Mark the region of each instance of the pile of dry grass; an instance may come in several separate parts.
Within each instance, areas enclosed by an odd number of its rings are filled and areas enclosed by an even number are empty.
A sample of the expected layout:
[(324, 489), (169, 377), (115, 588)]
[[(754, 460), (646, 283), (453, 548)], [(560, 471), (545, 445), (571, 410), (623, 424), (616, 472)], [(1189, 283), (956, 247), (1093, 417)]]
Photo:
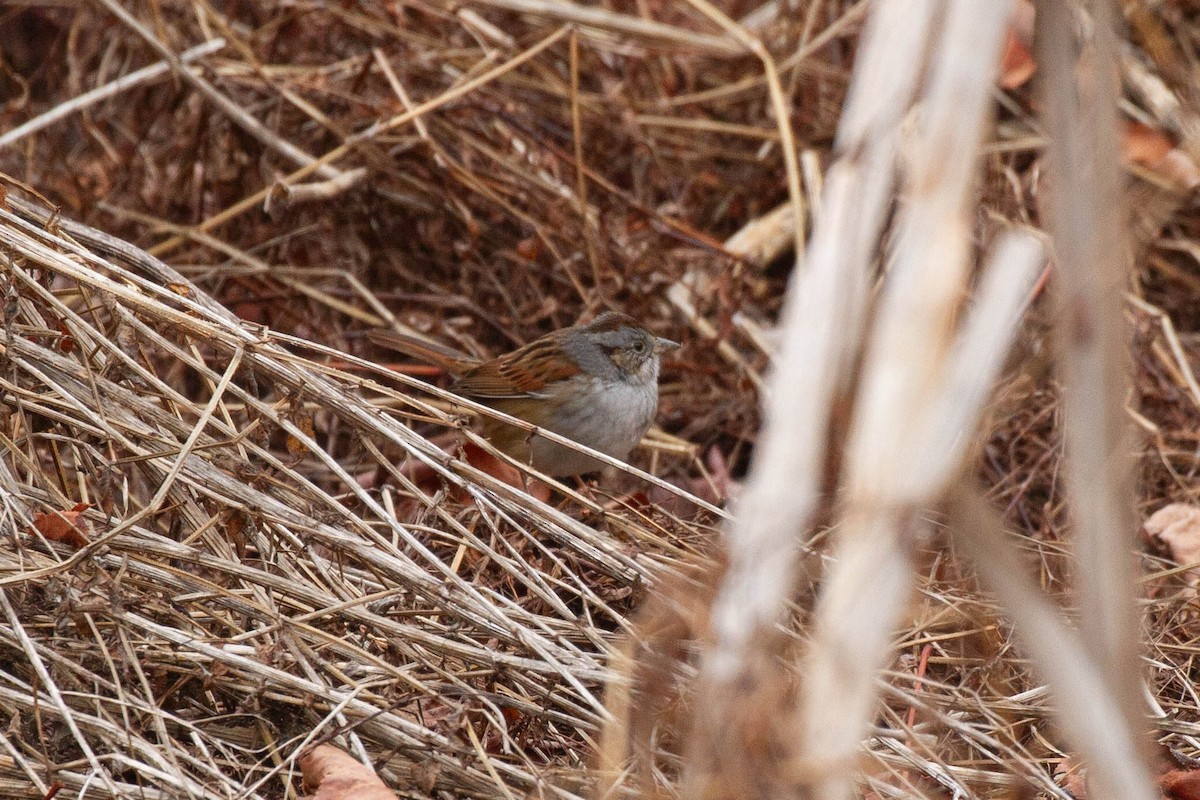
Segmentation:
[[(603, 716), (595, 693), (604, 676), (605, 637), (620, 626), (654, 561), (682, 548), (637, 520), (604, 520), (606, 509), (591, 502), (572, 517), (453, 458), (404, 425), (402, 419), (450, 419), (420, 398), (295, 354), (305, 343), (240, 322), (163, 263), (67, 222), (65, 227), (103, 253), (131, 255), (132, 269), (42, 228), (43, 215), (4, 213), (3, 245), (10, 260), (3, 487), (8, 540), (4, 570), (9, 709), (18, 727), (11, 751), (12, 790), (91, 783), (110, 793), (133, 791), (122, 776), (145, 767), (169, 797), (227, 786), (276, 785), (296, 747), (346, 731), (360, 754), (400, 753), (406, 781), (486, 794), (502, 780), (525, 792), (542, 785), (553, 757), (583, 762), (582, 735)], [(354, 459), (336, 460), (318, 440), (317, 428), (342, 427), (355, 443)], [(74, 524), (87, 544), (71, 553), (52, 543), (56, 515)], [(397, 481), (381, 492), (359, 485), (368, 463)], [(419, 485), (398, 467), (407, 458), (432, 473)], [(80, 770), (39, 766), (37, 752), (55, 764), (81, 757)], [(399, 418), (379, 411), (381, 397), (400, 404)], [(136, 766), (106, 764), (120, 752), (139, 759)], [(489, 753), (524, 756), (492, 767)], [(63, 697), (79, 693), (92, 699), (81, 707)]]
[[(287, 797), (299, 792), (294, 757), (311, 741), (332, 740), (374, 765), (405, 796), (567, 796), (587, 793), (612, 646), (661, 577), (713, 549), (717, 511), (756, 445), (761, 378), (790, 265), (790, 228), (770, 215), (796, 187), (815, 208), (868, 3), (843, 1), (722, 5), (767, 51), (778, 78), (701, 3), (614, 3), (603, 8), (509, 0), (393, 4), (101, 2), (79, 8), (29, 4), (1, 11), (0, 169), (63, 208), (58, 220), (29, 191), (0, 213), (0, 281), (6, 332), (0, 344), (0, 629), (1, 795), (44, 797), (55, 783), (88, 797)], [(542, 502), (456, 457), (471, 439), (444, 392), (379, 369), (361, 331), (382, 324), (406, 326), (478, 352), (498, 352), (606, 306), (619, 307), (686, 345), (666, 366), (659, 430), (635, 459), (663, 481), (621, 475)], [(1044, 794), (1066, 797), (1052, 773), (1066, 752), (1049, 725), (1046, 696), (1015, 651), (997, 611), (950, 558), (930, 549), (869, 746), (872, 790), (988, 794), (1026, 780)], [(1135, 320), (1142, 507), (1193, 499), (1199, 395), (1189, 368), (1200, 349), (1196, 222), (1177, 198), (1141, 184), (1141, 206), (1150, 210), (1128, 314)], [(1055, 310), (1040, 299), (990, 416), (981, 472), (1009, 523), (1041, 562), (1041, 584), (1059, 592), (1070, 574), (1056, 421), (1060, 410), (1041, 337)], [(1147, 559), (1148, 625), (1160, 740), (1182, 759), (1200, 756), (1200, 705), (1193, 696), (1194, 598)], [(1036, 223), (1043, 140), (1027, 87), (1007, 92), (987, 143), (976, 238), (987, 244), (1009, 223)], [(1183, 86), (1200, 23), (1183, 4), (1164, 3), (1152, 25), (1133, 5), (1128, 85)], [(1130, 113), (1192, 147), (1194, 111), (1154, 104), (1130, 88)], [(47, 518), (82, 504), (83, 548), (46, 541)], [(799, 163), (787, 165), (772, 105), (785, 102)], [(777, 223), (756, 249), (728, 237), (762, 218)], [(668, 784), (679, 747), (666, 733), (652, 740)], [(114, 82), (159, 61), (137, 85)]]

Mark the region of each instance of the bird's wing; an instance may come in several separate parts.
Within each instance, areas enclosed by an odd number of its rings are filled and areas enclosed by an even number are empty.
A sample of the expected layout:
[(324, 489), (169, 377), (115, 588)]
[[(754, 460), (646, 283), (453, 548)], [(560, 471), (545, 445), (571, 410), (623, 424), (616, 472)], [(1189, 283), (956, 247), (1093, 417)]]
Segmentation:
[(543, 396), (548, 385), (580, 375), (581, 369), (573, 362), (563, 357), (559, 344), (550, 337), (543, 337), (513, 352), (479, 364), (464, 372), (454, 386), (454, 390), (467, 397), (483, 399), (512, 399)]

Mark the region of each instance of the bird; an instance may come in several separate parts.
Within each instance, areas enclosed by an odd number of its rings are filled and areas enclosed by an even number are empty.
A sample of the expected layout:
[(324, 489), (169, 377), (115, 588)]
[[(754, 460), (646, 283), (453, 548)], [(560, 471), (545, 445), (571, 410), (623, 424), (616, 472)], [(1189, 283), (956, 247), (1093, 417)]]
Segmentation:
[[(515, 350), (487, 360), (473, 358), (446, 346), (387, 330), (371, 330), (367, 337), (377, 344), (440, 367), (455, 379), (450, 389), (457, 394), (563, 436), (619, 460), (624, 460), (648, 430), (657, 412), (661, 356), (678, 348), (679, 343), (654, 335), (630, 316), (616, 311), (604, 311), (593, 320), (553, 331)], [(502, 452), (550, 477), (575, 476), (601, 469), (603, 463), (583, 453), (507, 423), (484, 416), (481, 422), (483, 436)]]

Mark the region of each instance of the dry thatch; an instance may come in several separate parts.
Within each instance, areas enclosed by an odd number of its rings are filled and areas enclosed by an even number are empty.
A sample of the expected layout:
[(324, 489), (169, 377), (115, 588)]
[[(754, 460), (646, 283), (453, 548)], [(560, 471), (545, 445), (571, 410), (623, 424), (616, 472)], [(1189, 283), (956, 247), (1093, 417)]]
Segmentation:
[[(7, 661), (29, 665), (13, 672), (8, 698), (26, 744), (48, 740), (86, 760), (79, 773), (52, 773), (69, 786), (91, 768), (108, 777), (97, 789), (117, 793), (124, 770), (101, 766), (109, 753), (130, 751), (154, 769), (168, 796), (209, 786), (271, 783), (288, 758), (263, 759), (267, 749), (285, 752), (348, 727), (359, 753), (406, 752), (405, 767), (465, 792), (485, 794), (501, 780), (524, 792), (542, 783), (547, 755), (491, 764), (487, 754), (535, 749), (564, 756), (584, 746), (582, 734), (603, 715), (594, 691), (602, 681), (606, 633), (620, 629), (626, 607), (654, 564), (638, 551), (664, 556), (681, 548), (637, 524), (583, 522), (452, 458), (371, 402), (385, 397), (401, 404), (401, 417), (449, 418), (419, 398), (293, 353), (304, 344), (237, 321), (167, 266), (136, 254), (137, 272), (7, 213), (3, 235), (14, 301), (5, 348), (9, 454), (2, 476), (10, 538), (6, 565)], [(90, 543), (72, 554), (43, 539), (45, 515), (69, 509), (80, 499), (93, 505), (80, 522)], [(333, 425), (354, 430), (355, 457), (337, 461), (317, 439)], [(428, 465), (445, 485), (432, 495), (396, 467), (406, 457)], [(369, 492), (358, 483), (367, 466), (392, 473), (398, 487)], [(184, 759), (161, 745), (178, 737), (203, 750)], [(84, 710), (63, 697), (81, 692), (94, 698)], [(65, 226), (86, 242), (104, 248), (84, 228)], [(51, 644), (77, 640), (69, 658)], [(38, 770), (14, 751), (15, 766)], [(382, 735), (368, 750), (359, 737)], [(243, 765), (230, 775), (220, 763)]]
[[(296, 797), (296, 756), (306, 744), (330, 739), (371, 764), (405, 797), (586, 795), (614, 648), (638, 608), (715, 547), (720, 504), (746, 468), (759, 428), (758, 392), (791, 263), (789, 214), (776, 211), (792, 189), (814, 214), (868, 3), (834, 0), (800, 4), (613, 3), (602, 7), (518, 0), (385, 4), (164, 2), (146, 5), (103, 0), (82, 7), (24, 4), (0, 12), (0, 169), (63, 208), (59, 219), (12, 181), (0, 222), (0, 284), (6, 329), (0, 350), (0, 702), (0, 796), (45, 797), (56, 782), (80, 797)], [(384, 372), (360, 332), (396, 323), (480, 352), (497, 352), (610, 304), (686, 344), (666, 370), (659, 429), (636, 459), (659, 479), (623, 475), (559, 491), (548, 505), (457, 456), (475, 440), (457, 412), (468, 405), (417, 379)], [(1049, 719), (1047, 694), (1030, 674), (996, 608), (943, 550), (930, 546), (883, 690), (885, 704), (868, 740), (870, 791), (993, 796), (1027, 783), (1048, 796), (1068, 797), (1052, 776), (1067, 754)], [(1200, 349), (1196, 223), (1177, 197), (1138, 183), (1143, 235), (1127, 314), (1134, 322), (1141, 507), (1193, 499), (1200, 393), (1190, 367)], [(1046, 368), (1044, 330), (1056, 307), (1039, 298), (985, 425), (980, 476), (1055, 594), (1069, 581), (1057, 387)], [(1195, 598), (1170, 567), (1147, 556), (1143, 581), (1157, 737), (1185, 764), (1200, 756), (1200, 703), (1194, 695)], [(1128, 3), (1133, 41), (1125, 53), (1126, 113), (1195, 147), (1196, 117), (1186, 89), (1200, 22), (1185, 4), (1167, 2), (1150, 18)], [(981, 251), (1010, 223), (1037, 224), (1044, 139), (1026, 86), (1005, 94), (987, 139), (975, 237)], [(645, 732), (667, 786), (677, 772), (682, 720), (698, 701), (684, 691), (659, 728)], [(706, 624), (703, 608), (647, 610), (681, 661)], [(86, 547), (48, 542), (35, 521), (81, 504)], [(673, 684), (692, 675), (666, 658), (644, 678)], [(794, 165), (772, 108), (784, 103), (797, 146)], [(799, 649), (808, 607), (798, 609), (782, 651)], [(752, 245), (730, 236), (761, 219)], [(818, 526), (808, 546), (823, 555), (828, 533)]]

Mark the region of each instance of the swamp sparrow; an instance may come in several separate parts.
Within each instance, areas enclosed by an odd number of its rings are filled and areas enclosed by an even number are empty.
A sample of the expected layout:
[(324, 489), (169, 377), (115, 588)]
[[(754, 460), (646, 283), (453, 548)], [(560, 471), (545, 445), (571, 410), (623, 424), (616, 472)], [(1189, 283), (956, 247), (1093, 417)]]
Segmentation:
[[(590, 322), (554, 331), (512, 352), (482, 362), (454, 350), (389, 331), (371, 331), (368, 336), (373, 342), (437, 365), (456, 379), (451, 389), (457, 393), (619, 459), (624, 459), (648, 430), (657, 410), (660, 355), (678, 347), (677, 343), (653, 335), (627, 315), (609, 311)], [(484, 436), (502, 452), (550, 476), (567, 476), (598, 470), (603, 464), (587, 455), (486, 416), (481, 421)]]

